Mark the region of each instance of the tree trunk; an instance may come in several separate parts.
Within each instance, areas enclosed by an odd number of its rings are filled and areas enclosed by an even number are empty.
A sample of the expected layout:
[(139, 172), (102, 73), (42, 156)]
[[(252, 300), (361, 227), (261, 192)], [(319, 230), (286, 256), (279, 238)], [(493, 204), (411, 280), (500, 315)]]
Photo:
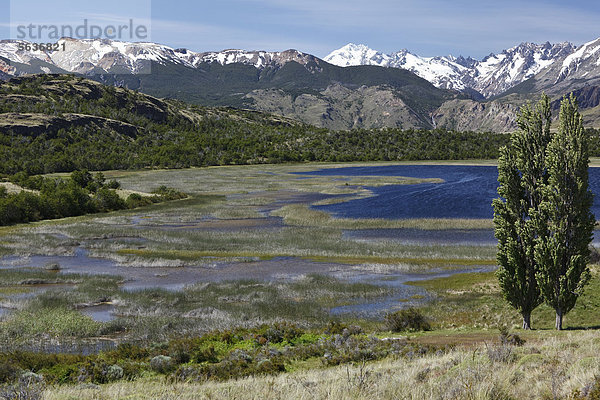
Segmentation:
[(563, 314), (562, 310), (558, 309), (560, 310), (556, 310), (556, 319), (555, 328), (558, 330), (562, 330)]
[(525, 330), (530, 330), (531, 328), (531, 312), (523, 312), (522, 314), (523, 320), (523, 324), (522, 328)]

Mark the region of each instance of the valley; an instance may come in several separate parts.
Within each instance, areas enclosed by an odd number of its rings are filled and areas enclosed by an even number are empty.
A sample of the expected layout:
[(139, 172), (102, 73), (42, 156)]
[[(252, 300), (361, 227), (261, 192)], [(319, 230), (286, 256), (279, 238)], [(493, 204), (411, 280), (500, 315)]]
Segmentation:
[[(576, 287), (577, 305), (564, 317), (565, 330), (554, 331), (555, 309), (543, 303), (532, 312), (533, 331), (518, 330), (523, 316), (509, 304), (497, 270), (502, 269), (492, 202), (498, 195), (498, 174), (511, 169), (504, 146), (515, 146), (519, 109), (545, 92), (549, 94), (546, 111), (555, 115), (553, 120), (530, 119), (534, 130), (544, 126), (547, 137), (565, 131), (566, 120), (556, 118), (562, 97), (572, 91), (582, 111), (586, 151), (580, 164), (600, 157), (598, 39), (582, 45), (525, 43), (478, 60), (467, 57), (421, 57), (404, 50), (389, 54), (350, 44), (322, 59), (299, 50), (198, 52), (156, 44), (65, 38), (60, 52), (23, 51), (20, 41), (0, 41), (0, 259), (0, 398), (23, 392), (27, 399), (344, 398), (594, 399), (600, 391), (600, 358), (596, 355), (600, 286), (598, 230), (594, 230), (585, 290)], [(589, 230), (600, 211), (600, 160), (580, 170), (596, 199), (590, 203)], [(548, 161), (572, 150), (570, 141), (547, 154)], [(506, 229), (521, 225), (507, 212)], [(517, 206), (516, 217), (527, 214)]]

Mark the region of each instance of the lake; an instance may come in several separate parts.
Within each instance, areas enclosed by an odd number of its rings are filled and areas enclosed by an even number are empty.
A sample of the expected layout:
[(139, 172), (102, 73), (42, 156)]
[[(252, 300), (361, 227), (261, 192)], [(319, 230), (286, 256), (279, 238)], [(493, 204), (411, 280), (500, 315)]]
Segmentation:
[[(335, 204), (313, 207), (338, 217), (349, 218), (378, 218), (397, 219), (420, 218), (493, 218), (493, 211), (491, 205), (493, 199), (497, 197), (497, 168), (492, 166), (426, 165), (392, 165), (388, 166), (353, 167), (326, 169), (300, 174), (305, 175), (336, 176), (399, 176), (419, 178), (442, 178), (444, 183), (430, 183), (411, 185), (394, 185), (368, 188), (377, 196)], [(592, 212), (600, 219), (600, 168), (590, 168), (590, 187), (595, 196)]]

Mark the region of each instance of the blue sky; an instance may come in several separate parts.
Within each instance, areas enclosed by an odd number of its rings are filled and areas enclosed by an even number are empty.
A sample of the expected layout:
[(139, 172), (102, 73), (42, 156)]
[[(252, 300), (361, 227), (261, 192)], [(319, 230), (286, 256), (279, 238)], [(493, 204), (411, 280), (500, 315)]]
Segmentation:
[(229, 48), (276, 50), (295, 48), (321, 57), (349, 42), (362, 43), (381, 51), (392, 52), (405, 48), (420, 55), (427, 56), (452, 54), (481, 58), (492, 52), (498, 52), (524, 41), (543, 42), (570, 41), (578, 45), (600, 37), (600, 2), (587, 0), (572, 3), (550, 0), (505, 0), (501, 1), (473, 0), (310, 0), (293, 1), (273, 0), (107, 0), (100, 2), (86, 2), (71, 0), (0, 0), (0, 38), (15, 37), (15, 23), (58, 24), (78, 24), (85, 18), (105, 24), (133, 19), (151, 26), (151, 40), (174, 47), (185, 47), (197, 51), (219, 50)]

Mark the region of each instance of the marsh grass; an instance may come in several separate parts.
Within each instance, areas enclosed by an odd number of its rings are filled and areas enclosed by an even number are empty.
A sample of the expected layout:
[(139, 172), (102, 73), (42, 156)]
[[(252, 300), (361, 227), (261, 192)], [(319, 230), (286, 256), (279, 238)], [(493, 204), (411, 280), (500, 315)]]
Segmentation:
[(67, 308), (50, 307), (50, 308), (27, 309), (16, 312), (0, 323), (0, 337), (11, 340), (16, 342), (30, 340), (34, 338), (44, 337), (57, 338), (82, 338), (96, 335), (101, 325), (89, 317)]
[[(273, 201), (304, 192), (346, 193), (345, 198), (370, 195), (369, 191), (360, 185), (413, 184), (421, 181), (407, 178), (373, 176), (365, 177), (349, 177), (343, 181), (334, 181), (332, 177), (292, 174), (321, 167), (340, 167), (345, 165), (318, 164), (304, 165), (233, 167), (159, 171), (115, 172), (106, 174), (109, 178), (122, 177), (124, 189), (146, 192), (164, 182), (192, 195), (187, 199), (154, 205), (138, 210), (126, 210), (104, 215), (87, 216), (22, 226), (3, 237), (3, 245), (10, 253), (24, 256), (32, 254), (57, 255), (72, 255), (78, 245), (94, 250), (93, 255), (116, 260), (124, 265), (139, 266), (189, 265), (193, 263), (205, 263), (207, 258), (218, 258), (224, 260), (246, 257), (268, 260), (278, 256), (304, 257), (316, 261), (351, 263), (405, 263), (444, 266), (465, 263), (491, 264), (496, 255), (493, 246), (433, 246), (405, 245), (392, 241), (381, 241), (368, 243), (342, 238), (342, 229), (389, 228), (447, 229), (454, 228), (473, 229), (490, 228), (491, 220), (436, 220), (336, 219), (323, 212), (311, 209), (307, 204), (289, 204), (275, 211), (274, 215), (282, 217), (288, 227), (273, 229), (261, 229), (260, 225), (249, 229), (236, 226), (235, 220), (261, 217), (261, 208)], [(198, 222), (207, 218), (232, 219), (227, 229), (163, 229), (164, 226)], [(125, 240), (119, 242), (118, 237), (136, 238), (144, 242), (133, 246)]]
[[(46, 290), (33, 296), (14, 301), (11, 305), (15, 310), (6, 318), (0, 321), (0, 339), (11, 340), (34, 341), (41, 336), (48, 335), (57, 339), (81, 338), (98, 335), (112, 335), (121, 340), (164, 340), (174, 336), (192, 335), (217, 329), (230, 329), (236, 327), (251, 327), (282, 320), (294, 321), (305, 326), (322, 326), (330, 320), (329, 308), (359, 302), (365, 299), (389, 296), (391, 289), (370, 284), (351, 283), (320, 275), (308, 275), (292, 281), (228, 281), (217, 283), (204, 283), (188, 286), (178, 291), (153, 288), (130, 291), (121, 289), (121, 278), (109, 276), (66, 275), (51, 273), (47, 271), (0, 271), (0, 279), (4, 278), (7, 293), (18, 292), (22, 284), (28, 282), (46, 283), (51, 279), (56, 279), (55, 283), (70, 283), (70, 287), (62, 286), (60, 290)], [(106, 323), (97, 323), (79, 312), (82, 308), (99, 304), (112, 304), (117, 319)], [(28, 328), (24, 327), (29, 319), (37, 321)], [(35, 292), (38, 286), (25, 287)]]
[(343, 239), (341, 231), (334, 228), (289, 227), (276, 230), (205, 231), (199, 230), (182, 231), (142, 232), (142, 236), (152, 240), (144, 249), (120, 249), (119, 254), (129, 254), (138, 256), (188, 259), (206, 257), (233, 257), (237, 256), (269, 258), (280, 256), (292, 256), (309, 258), (318, 261), (328, 258), (332, 261), (342, 260), (347, 263), (354, 258), (358, 262), (405, 262), (418, 263), (422, 259), (439, 259), (438, 264), (451, 260), (463, 259), (468, 260), (486, 260), (481, 263), (491, 263), (495, 256), (495, 248), (491, 246), (443, 246), (402, 244), (392, 241), (363, 242)]
[[(352, 193), (346, 186), (379, 186), (393, 184), (413, 184), (440, 181), (435, 179), (419, 179), (402, 177), (374, 176), (344, 176), (324, 177), (316, 175), (302, 175), (301, 173), (323, 168), (338, 168), (347, 166), (394, 165), (398, 163), (377, 164), (363, 163), (343, 164), (315, 163), (310, 164), (262, 165), (197, 168), (178, 170), (128, 171), (109, 171), (104, 174), (109, 178), (114, 178), (119, 180), (124, 188), (132, 190), (146, 191), (157, 185), (166, 185), (188, 193), (242, 193), (255, 192), (267, 190), (272, 191), (293, 190), (333, 194), (342, 193)], [(334, 179), (344, 179), (338, 181)]]
[(85, 279), (94, 279), (85, 275), (77, 274), (58, 274), (54, 271), (50, 271), (39, 269), (0, 269), (0, 288), (6, 290), (18, 285), (41, 285), (64, 284), (76, 284), (83, 281)]
[[(384, 228), (453, 229), (491, 229), (491, 220), (339, 220), (310, 208), (308, 204), (288, 204), (274, 212), (289, 225), (277, 230), (233, 228), (229, 230), (165, 230), (162, 225), (200, 221), (204, 218), (253, 218), (262, 209), (283, 198), (292, 202), (296, 193), (319, 193), (343, 195), (324, 199), (322, 204), (370, 194), (365, 187), (401, 183), (396, 177), (358, 177), (334, 182), (331, 177), (304, 176), (290, 173), (344, 165), (304, 165), (233, 167), (183, 170), (114, 172), (128, 189), (144, 191), (163, 183), (193, 195), (188, 199), (135, 210), (1, 229), (2, 244), (9, 254), (71, 254), (79, 245), (91, 250), (91, 254), (118, 260), (126, 265), (198, 265), (210, 260), (272, 260), (278, 256), (293, 256), (320, 262), (345, 264), (349, 272), (357, 269), (383, 273), (390, 270), (417, 271), (461, 268), (495, 264), (495, 246), (435, 246), (405, 245), (392, 241), (362, 242), (342, 238), (342, 229)], [(436, 355), (415, 353), (407, 358), (391, 358), (374, 364), (361, 360), (337, 368), (324, 368), (321, 359), (305, 359), (295, 365), (296, 372), (275, 377), (258, 376), (219, 383), (170, 383), (151, 374), (136, 382), (121, 382), (90, 389), (80, 386), (49, 388), (45, 398), (174, 398), (292, 398), (387, 399), (410, 398), (470, 399), (509, 398), (563, 398), (594, 383), (594, 374), (600, 372), (597, 333), (582, 330), (598, 327), (597, 317), (600, 306), (600, 279), (595, 269), (591, 283), (573, 311), (566, 316), (565, 324), (573, 330), (556, 334), (549, 330), (538, 330), (523, 335), (528, 342), (522, 347), (510, 348), (509, 357), (489, 356), (502, 353), (497, 346), (497, 326), (519, 326), (520, 316), (503, 301), (493, 273), (460, 274), (452, 277), (412, 283), (433, 292), (435, 301), (420, 308), (437, 331), (410, 334), (411, 342), (440, 344), (467, 343), (468, 347), (448, 348)], [(83, 276), (73, 276), (73, 288), (47, 292), (27, 301), (0, 324), (0, 330), (9, 338), (27, 319), (40, 319), (30, 331), (33, 337), (44, 329), (58, 336), (106, 335), (120, 340), (163, 342), (178, 335), (191, 336), (217, 329), (258, 326), (264, 323), (291, 321), (303, 327), (320, 327), (330, 322), (329, 308), (390, 295), (388, 289), (372, 285), (354, 284), (314, 274), (292, 281), (240, 281), (196, 284), (179, 291), (157, 290), (123, 291), (116, 280), (96, 280)], [(83, 318), (79, 306), (102, 301), (111, 302), (118, 318), (105, 324)], [(553, 311), (543, 306), (533, 313), (534, 328), (543, 329), (553, 326)], [(340, 320), (374, 329), (382, 329), (377, 321), (357, 320), (355, 316), (341, 316)], [(8, 291), (27, 277), (0, 272), (0, 281), (5, 277)], [(60, 311), (66, 320), (50, 320), (36, 310)], [(390, 338), (398, 335), (381, 333)]]
[(325, 212), (312, 209), (307, 204), (294, 204), (287, 205), (273, 212), (272, 215), (282, 217), (284, 221), (287, 225), (314, 227), (326, 227), (351, 230), (364, 229), (383, 229), (406, 228), (429, 230), (464, 229), (489, 229), (493, 228), (492, 219), (395, 219), (373, 218), (356, 219), (346, 218), (334, 218), (329, 214)]

